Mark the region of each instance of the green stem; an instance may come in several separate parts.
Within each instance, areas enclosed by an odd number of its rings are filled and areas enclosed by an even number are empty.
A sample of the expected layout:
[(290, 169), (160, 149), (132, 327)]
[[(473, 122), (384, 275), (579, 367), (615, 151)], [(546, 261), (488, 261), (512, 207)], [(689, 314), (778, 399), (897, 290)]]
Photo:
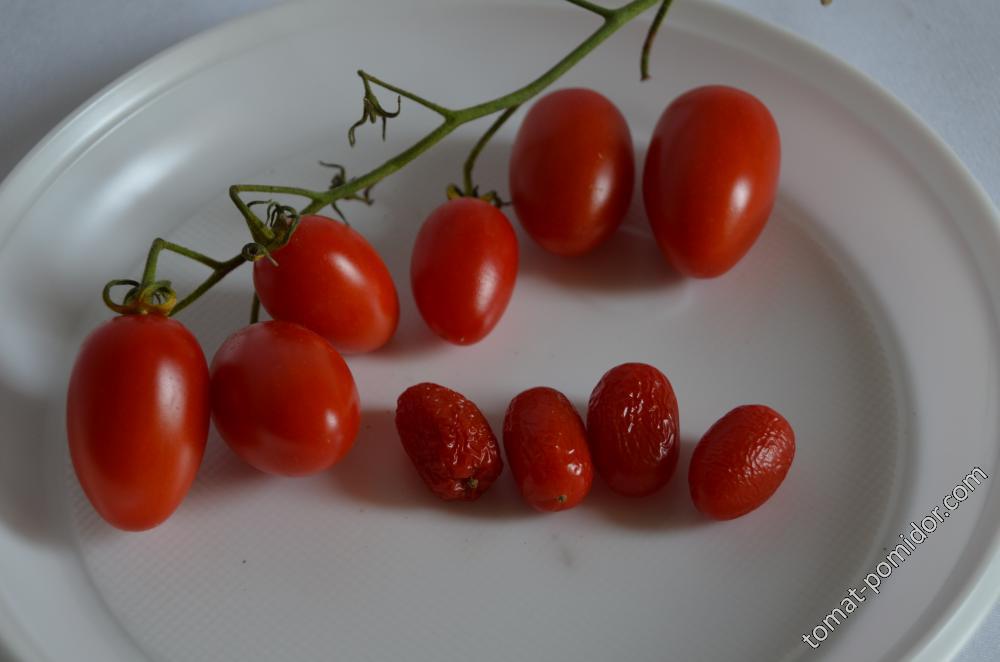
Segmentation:
[(451, 110), (406, 90), (381, 80), (360, 69), (357, 73), (363, 80), (369, 83), (373, 83), (383, 88), (415, 102), (442, 116), (445, 120), (451, 117), (455, 112)]
[[(300, 213), (304, 215), (314, 213), (331, 203), (358, 193), (399, 170), (425, 152), (462, 125), (492, 114), (518, 106), (534, 97), (554, 82), (623, 26), (661, 0), (633, 0), (619, 8), (605, 11), (602, 25), (569, 53), (544, 73), (519, 89), (486, 102), (451, 111), (440, 125), (412, 146), (369, 172), (338, 187), (318, 194)], [(403, 90), (393, 87), (389, 89), (403, 96)], [(580, 7), (579, 0), (566, 0)], [(406, 93), (409, 98), (416, 100), (416, 95)]]
[(152, 244), (145, 265), (142, 284), (145, 286), (155, 281), (155, 277), (159, 254), (165, 250), (181, 255), (199, 263), (213, 270), (221, 267), (223, 263), (199, 252), (181, 245), (157, 237)]
[(663, 0), (655, 15), (647, 34), (643, 44), (640, 60), (640, 77), (642, 81), (650, 79), (649, 68), (649, 59), (653, 43), (661, 25), (665, 18), (673, 0)]
[(406, 150), (370, 172), (348, 182), (321, 195), (307, 206), (300, 210), (300, 215), (307, 215), (316, 213), (324, 207), (338, 200), (352, 196), (372, 186), (405, 166), (452, 132), (458, 125), (455, 119), (445, 121), (419, 141)]
[(601, 6), (587, 0), (566, 0), (572, 4), (592, 12), (607, 19), (611, 15), (613, 14), (615, 10)]
[[(239, 194), (243, 191), (252, 191), (278, 193), (283, 191), (272, 190), (286, 187), (279, 187), (255, 185), (234, 185), (229, 188), (229, 196), (243, 216), (254, 241), (261, 244), (269, 244), (274, 238), (274, 233), (267, 226), (250, 208), (242, 199)], [(306, 194), (312, 197), (313, 192), (305, 189), (297, 189), (296, 195)]]
[(259, 297), (255, 291), (253, 296), (251, 308), (250, 320), (250, 324), (256, 324), (259, 320), (260, 311), (261, 303)]
[(462, 123), (496, 112), (514, 105), (519, 105), (531, 99), (564, 74), (599, 45), (631, 20), (651, 7), (660, 0), (633, 0), (620, 8), (610, 11), (603, 24), (579, 45), (542, 75), (521, 88), (498, 98), (457, 111), (456, 115)]
[(231, 187), (239, 192), (252, 192), (293, 195), (315, 199), (321, 195), (317, 192), (312, 190), (299, 187), (251, 184), (249, 185), (239, 185)]
[[(312, 214), (340, 200), (354, 198), (417, 158), (462, 125), (496, 113), (502, 113), (474, 147), (466, 162), (463, 174), (467, 191), (472, 188), (472, 172), (476, 159), (489, 140), (518, 107), (544, 90), (623, 26), (658, 2), (663, 2), (650, 34), (655, 33), (671, 0), (632, 0), (616, 9), (608, 9), (587, 0), (566, 0), (571, 4), (585, 9), (602, 17), (602, 24), (569, 53), (542, 74), (517, 90), (485, 102), (455, 110), (447, 108), (361, 71), (358, 72), (365, 86), (365, 114), (355, 126), (378, 119), (385, 120), (396, 115), (380, 107), (369, 86), (374, 84), (417, 103), (442, 116), (443, 122), (407, 149), (367, 173), (325, 191), (317, 191), (296, 187), (261, 185), (233, 185), (229, 190), (230, 197), (241, 213), (255, 242), (266, 247), (275, 242), (275, 234), (239, 196), (244, 192), (296, 195), (311, 200), (301, 211), (301, 215)], [(158, 239), (151, 248), (143, 276), (143, 284), (154, 283), (158, 255), (161, 250), (171, 250), (213, 268), (212, 274), (193, 291), (175, 305), (170, 314), (175, 315), (192, 303), (224, 277), (248, 260), (242, 253), (224, 262), (219, 262), (181, 246)]]
[(505, 110), (486, 131), (473, 147), (463, 166), (463, 177), (464, 195), (469, 196), (475, 195), (475, 187), (473, 181), (473, 172), (476, 160), (486, 145), (495, 134), (503, 125), (517, 110), (520, 106), (516, 105)]
[[(220, 261), (192, 249), (157, 237), (151, 244), (144, 267), (142, 281), (120, 280), (112, 280), (105, 286), (102, 296), (105, 303), (112, 311), (121, 314), (146, 311), (152, 309), (172, 316), (189, 305), (215, 284), (247, 260), (242, 254), (225, 261)], [(174, 304), (175, 295), (169, 281), (157, 281), (156, 276), (159, 257), (163, 251), (170, 251), (199, 263), (211, 269), (212, 274), (188, 296)], [(136, 301), (119, 304), (113, 301), (110, 295), (111, 289), (120, 285), (132, 285)], [(160, 295), (164, 298), (152, 303), (153, 297)]]
[(175, 315), (199, 298), (231, 272), (246, 262), (246, 259), (240, 254), (224, 262), (220, 263), (218, 267), (214, 269), (211, 275), (189, 294), (178, 302), (172, 309), (170, 313), (171, 316)]

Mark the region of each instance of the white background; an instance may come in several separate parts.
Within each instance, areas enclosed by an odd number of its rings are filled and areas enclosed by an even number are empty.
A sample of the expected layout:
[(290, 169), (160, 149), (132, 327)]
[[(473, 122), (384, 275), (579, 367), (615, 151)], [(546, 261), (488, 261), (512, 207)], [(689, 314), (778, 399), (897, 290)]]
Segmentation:
[[(1000, 203), (1000, 36), (1000, 3), (995, 0), (835, 0), (830, 7), (821, 8), (818, 0), (722, 0), (805, 37), (869, 74), (912, 108), (949, 143), (989, 193), (995, 204)], [(38, 140), (67, 114), (109, 82), (151, 56), (185, 38), (235, 16), (276, 4), (281, 0), (87, 0), (0, 0), (0, 177), (4, 177)], [(998, 659), (1000, 648), (1000, 604), (957, 658), (962, 662)]]

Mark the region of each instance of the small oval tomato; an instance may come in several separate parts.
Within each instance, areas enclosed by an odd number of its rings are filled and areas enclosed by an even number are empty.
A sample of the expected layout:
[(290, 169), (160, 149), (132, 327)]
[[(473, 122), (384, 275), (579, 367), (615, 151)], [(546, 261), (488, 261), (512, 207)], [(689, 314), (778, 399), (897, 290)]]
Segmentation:
[(480, 199), (465, 197), (451, 200), (441, 205), (425, 220), (416, 238), (411, 261), (411, 283), (416, 304), (424, 320), (435, 333), (449, 342), (464, 345), (478, 342), (495, 327), (508, 305), (514, 288), (518, 264), (518, 244), (514, 230), (505, 215), (494, 206)]
[(646, 211), (660, 249), (674, 266), (684, 274), (697, 277), (714, 277), (726, 272), (744, 256), (760, 234), (773, 208), (777, 189), (780, 163), (780, 140), (777, 127), (767, 107), (755, 97), (738, 89), (722, 86), (706, 86), (689, 91), (669, 105), (658, 121), (647, 153), (643, 177), (643, 192)]
[(539, 511), (557, 511), (571, 508), (580, 503), (589, 491), (592, 483), (593, 469), (584, 424), (570, 401), (561, 392), (545, 387), (538, 387), (522, 392), (511, 401), (505, 416), (503, 436), (506, 455), (519, 490), (526, 501)]
[(700, 512), (718, 520), (727, 520), (739, 517), (759, 507), (775, 493), (787, 474), (795, 455), (795, 437), (791, 426), (777, 411), (762, 405), (745, 405), (734, 409), (721, 418), (706, 432), (693, 453), (689, 470), (689, 487), (694, 504)]
[(671, 385), (665, 375), (653, 366), (640, 363), (626, 363), (611, 369), (603, 376), (592, 392), (588, 406), (587, 425), (595, 467), (611, 489), (625, 496), (638, 497), (650, 494), (662, 488), (674, 474), (679, 454), (679, 418), (677, 401)]
[(232, 334), (222, 345), (212, 361), (211, 374), (212, 418), (223, 440), (243, 459), (261, 471), (288, 476), (308, 475), (327, 469), (342, 458), (352, 448), (359, 426), (359, 398), (350, 370), (338, 352), (321, 336), (299, 325), (282, 321), (267, 321), (248, 326)]
[(588, 252), (609, 238), (622, 221), (630, 205), (634, 183), (634, 155), (629, 129), (623, 116), (611, 101), (593, 90), (574, 88), (552, 92), (536, 102), (525, 118), (517, 134), (509, 166), (510, 191), (517, 216), (528, 234), (546, 250), (561, 255), (579, 255)]
[(424, 483), (435, 495), (444, 500), (474, 501), (486, 492), (502, 472), (503, 464), (496, 439), (486, 419), (475, 404), (457, 392), (434, 383), (420, 383), (407, 389), (398, 398), (395, 422), (402, 445)]
[(380, 256), (363, 236), (342, 222), (320, 216), (304, 216), (287, 244), (273, 253), (274, 263), (267, 259), (256, 260), (253, 271), (254, 285), (262, 305), (273, 318), (296, 323), (318, 333), (343, 352), (366, 352), (379, 348), (389, 340), (397, 327), (399, 312), (397, 293), (390, 274)]
[(209, 422), (209, 376), (205, 357), (196, 339), (183, 325), (158, 313), (119, 316), (100, 325), (84, 341), (73, 368), (67, 396), (67, 432), (72, 463), (85, 493), (100, 516), (120, 529), (137, 531), (155, 527), (173, 513), (188, 492), (204, 454)]

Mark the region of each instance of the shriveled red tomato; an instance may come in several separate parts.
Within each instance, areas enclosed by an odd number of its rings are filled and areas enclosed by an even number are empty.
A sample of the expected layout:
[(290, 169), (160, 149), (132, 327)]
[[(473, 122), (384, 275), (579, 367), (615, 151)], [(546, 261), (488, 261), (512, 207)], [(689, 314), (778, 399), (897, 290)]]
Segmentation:
[(231, 449), (251, 465), (267, 473), (292, 476), (308, 475), (327, 469), (341, 459), (352, 447), (359, 428), (359, 398), (351, 372), (339, 353), (321, 336), (299, 325), (283, 321), (267, 321), (248, 326), (232, 334), (217, 351), (211, 366), (212, 419), (221, 436)]
[(72, 461), (83, 490), (100, 516), (120, 529), (137, 531), (155, 527), (173, 513), (188, 492), (203, 457), (209, 425), (209, 376), (205, 357), (196, 339), (183, 325), (158, 313), (119, 316), (100, 325), (84, 341), (73, 368), (67, 396), (67, 433)]
[(671, 385), (665, 375), (653, 366), (640, 363), (626, 363), (611, 369), (601, 379), (591, 394), (588, 408), (587, 425), (593, 458), (597, 472), (613, 490), (625, 496), (638, 497), (650, 494), (662, 488), (674, 474), (679, 454), (679, 420), (677, 400)]
[(486, 336), (496, 325), (506, 309), (514, 288), (518, 265), (518, 244), (514, 230), (505, 215), (494, 206), (480, 199), (465, 197), (451, 200), (441, 205), (425, 220), (416, 238), (411, 261), (411, 283), (416, 304), (424, 320), (435, 333), (449, 342), (465, 345), (477, 342)]
[(780, 140), (777, 126), (766, 106), (754, 96), (734, 88), (722, 86), (706, 86), (689, 91), (669, 105), (658, 121), (646, 156), (643, 178), (643, 194), (646, 211), (659, 247), (672, 264), (682, 273), (697, 277), (713, 277), (725, 273), (745, 255), (760, 234), (772, 211), (777, 190), (780, 164)]
[(509, 176), (512, 201), (518, 218), (528, 234), (546, 250), (561, 255), (580, 255), (590, 251), (610, 237), (622, 221), (630, 205), (634, 183), (634, 161), (632, 140), (624, 117), (611, 101), (593, 90), (574, 88), (551, 92), (536, 102), (526, 116), (517, 134), (509, 166)]
[(522, 496), (531, 506), (541, 511), (558, 511), (571, 508), (579, 504), (588, 493), (592, 485), (593, 468), (584, 425), (578, 413), (568, 399), (557, 390), (546, 387), (536, 387), (523, 392), (512, 400), (507, 410), (504, 422), (503, 439), (508, 462)]
[(320, 216), (306, 216), (301, 219), (289, 242), (272, 254), (276, 264), (265, 258), (254, 262), (254, 286), (263, 306), (273, 318), (297, 323), (318, 333), (343, 352), (354, 353), (371, 351), (384, 345), (392, 336), (398, 324), (399, 308), (397, 293), (390, 274), (380, 256), (362, 235), (340, 221)]
[(715, 519), (726, 520), (742, 516), (759, 507), (775, 493), (789, 471), (795, 452), (795, 435), (788, 421), (773, 409), (762, 405), (745, 405), (734, 409), (721, 418), (706, 432), (693, 453), (689, 471), (689, 489), (697, 510)]
[(444, 500), (474, 501), (486, 492), (502, 472), (503, 464), (496, 438), (484, 416), (475, 404), (457, 392), (434, 383), (422, 383), (410, 387), (399, 396), (395, 417), (395, 424), (404, 449), (424, 482), (435, 495)]

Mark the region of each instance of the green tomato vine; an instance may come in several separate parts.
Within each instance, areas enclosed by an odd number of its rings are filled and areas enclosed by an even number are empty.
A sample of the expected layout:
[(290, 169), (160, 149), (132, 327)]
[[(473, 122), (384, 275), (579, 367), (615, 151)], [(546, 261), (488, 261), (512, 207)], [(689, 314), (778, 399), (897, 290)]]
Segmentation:
[[(151, 243), (141, 281), (121, 279), (111, 281), (104, 287), (103, 300), (109, 308), (119, 314), (142, 313), (177, 314), (195, 301), (225, 277), (245, 263), (265, 259), (288, 242), (301, 216), (317, 213), (328, 205), (343, 217), (338, 204), (346, 200), (372, 204), (371, 191), (376, 184), (404, 167), (464, 124), (492, 115), (498, 116), (473, 147), (463, 165), (461, 186), (452, 184), (448, 188), (448, 197), (477, 196), (499, 205), (501, 201), (494, 190), (481, 195), (473, 177), (476, 160), (488, 142), (521, 105), (530, 100), (552, 84), (619, 29), (654, 6), (658, 7), (643, 44), (640, 57), (641, 80), (649, 79), (649, 57), (655, 37), (674, 0), (632, 0), (614, 10), (586, 0), (564, 0), (601, 18), (599, 27), (550, 68), (522, 87), (490, 100), (462, 108), (446, 107), (363, 71), (357, 71), (363, 85), (362, 117), (348, 129), (349, 144), (355, 146), (357, 130), (367, 124), (381, 123), (381, 133), (385, 140), (388, 122), (400, 114), (404, 98), (440, 116), (440, 123), (416, 143), (368, 172), (357, 177), (348, 177), (344, 166), (322, 163), (336, 171), (328, 188), (318, 191), (299, 187), (255, 184), (238, 184), (230, 187), (229, 196), (245, 220), (252, 239), (237, 255), (225, 260), (217, 260), (186, 247), (158, 238)], [(200, 263), (211, 270), (210, 275), (185, 297), (178, 299), (169, 281), (157, 279), (157, 262), (161, 251), (170, 251)], [(267, 199), (245, 202), (242, 194), (281, 194), (304, 198), (307, 202), (300, 210)], [(376, 93), (377, 88), (396, 95), (396, 108), (386, 108)], [(121, 302), (116, 302), (111, 295), (113, 288), (129, 286)], [(250, 319), (255, 321), (259, 312), (259, 301), (254, 297)], [(266, 206), (264, 219), (256, 213), (255, 207)]]

